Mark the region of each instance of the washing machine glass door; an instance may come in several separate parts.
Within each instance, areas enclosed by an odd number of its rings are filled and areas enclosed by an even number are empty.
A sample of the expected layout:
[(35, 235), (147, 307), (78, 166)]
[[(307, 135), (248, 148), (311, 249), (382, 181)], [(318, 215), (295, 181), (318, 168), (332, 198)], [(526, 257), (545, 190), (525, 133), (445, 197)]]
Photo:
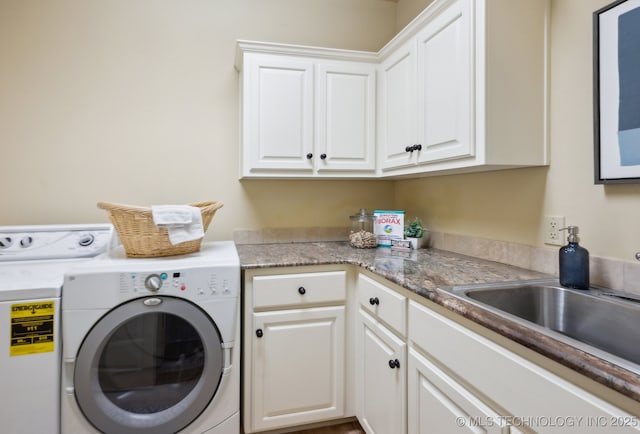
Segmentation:
[(207, 406), (215, 394), (221, 380), (224, 363), (224, 356), (220, 335), (215, 323), (200, 308), (186, 300), (172, 297), (148, 297), (130, 301), (110, 311), (88, 333), (78, 352), (74, 372), (74, 384), (77, 403), (88, 421), (103, 433), (176, 433), (195, 420)]

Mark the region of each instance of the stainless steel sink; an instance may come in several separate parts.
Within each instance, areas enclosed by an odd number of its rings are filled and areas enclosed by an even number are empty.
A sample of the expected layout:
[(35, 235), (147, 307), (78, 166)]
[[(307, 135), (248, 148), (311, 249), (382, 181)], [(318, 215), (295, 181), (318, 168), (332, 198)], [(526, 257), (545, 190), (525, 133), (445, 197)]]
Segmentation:
[(640, 297), (627, 293), (594, 288), (587, 290), (574, 290), (561, 287), (556, 280), (546, 280), (486, 285), (457, 286), (445, 289), (456, 296), (520, 323), (531, 326), (581, 349), (599, 356), (640, 374)]

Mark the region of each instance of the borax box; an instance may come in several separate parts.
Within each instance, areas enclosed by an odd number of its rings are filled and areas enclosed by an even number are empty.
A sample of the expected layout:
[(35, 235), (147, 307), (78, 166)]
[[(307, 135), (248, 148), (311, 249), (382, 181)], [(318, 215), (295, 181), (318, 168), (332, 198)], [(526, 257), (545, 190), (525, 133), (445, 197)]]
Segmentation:
[(376, 237), (377, 246), (382, 247), (391, 247), (391, 239), (404, 239), (404, 211), (390, 210), (375, 210), (374, 215), (375, 219), (374, 224), (374, 233)]

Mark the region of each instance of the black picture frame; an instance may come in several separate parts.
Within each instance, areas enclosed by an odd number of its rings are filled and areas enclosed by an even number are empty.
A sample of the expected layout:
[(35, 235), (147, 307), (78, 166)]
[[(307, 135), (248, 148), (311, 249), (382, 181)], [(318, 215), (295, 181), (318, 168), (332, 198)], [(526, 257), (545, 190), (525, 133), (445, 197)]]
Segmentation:
[(640, 0), (617, 0), (593, 13), (593, 45), (594, 135), (594, 184), (613, 184), (640, 183), (640, 54)]

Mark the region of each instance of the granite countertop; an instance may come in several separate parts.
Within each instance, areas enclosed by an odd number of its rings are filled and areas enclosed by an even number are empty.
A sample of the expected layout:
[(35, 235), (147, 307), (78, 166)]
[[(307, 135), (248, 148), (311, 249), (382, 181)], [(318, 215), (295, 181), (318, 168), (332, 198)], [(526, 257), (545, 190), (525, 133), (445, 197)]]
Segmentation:
[(340, 264), (356, 265), (407, 289), (570, 368), (635, 400), (640, 402), (640, 376), (617, 365), (552, 338), (533, 329), (509, 320), (451, 295), (437, 287), (546, 278), (553, 277), (542, 273), (436, 249), (422, 249), (410, 252), (397, 252), (390, 249), (354, 249), (346, 242), (312, 242), (298, 243), (237, 245), (242, 269), (248, 269), (293, 266)]

